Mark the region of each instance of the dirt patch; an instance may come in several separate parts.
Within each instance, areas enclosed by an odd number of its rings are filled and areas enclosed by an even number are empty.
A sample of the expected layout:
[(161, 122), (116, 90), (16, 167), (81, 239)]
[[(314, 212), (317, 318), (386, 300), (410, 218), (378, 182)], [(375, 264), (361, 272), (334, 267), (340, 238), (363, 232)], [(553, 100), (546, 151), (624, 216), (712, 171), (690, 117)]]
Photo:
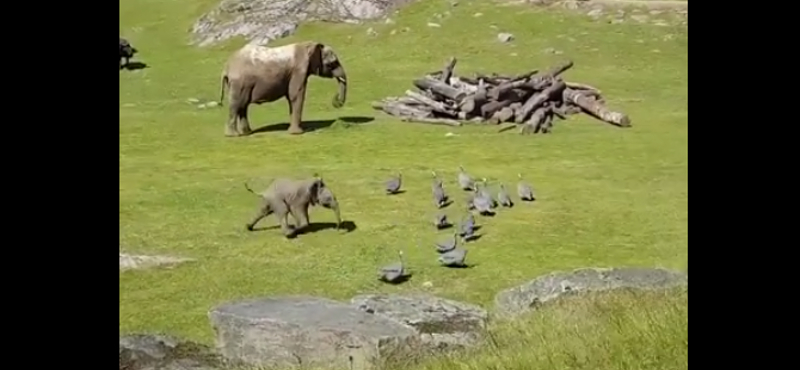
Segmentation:
[(412, 0), (223, 0), (220, 4), (197, 20), (192, 29), (193, 39), (191, 43), (200, 46), (207, 46), (239, 36), (246, 38), (250, 43), (265, 44), (272, 40), (286, 37), (293, 34), (301, 22), (318, 20), (333, 22), (358, 23), (364, 20), (380, 18), (396, 7), (410, 2)]
[(156, 267), (170, 267), (182, 263), (193, 261), (193, 259), (164, 256), (131, 255), (123, 253), (119, 253), (119, 270), (122, 271), (134, 269), (142, 269)]

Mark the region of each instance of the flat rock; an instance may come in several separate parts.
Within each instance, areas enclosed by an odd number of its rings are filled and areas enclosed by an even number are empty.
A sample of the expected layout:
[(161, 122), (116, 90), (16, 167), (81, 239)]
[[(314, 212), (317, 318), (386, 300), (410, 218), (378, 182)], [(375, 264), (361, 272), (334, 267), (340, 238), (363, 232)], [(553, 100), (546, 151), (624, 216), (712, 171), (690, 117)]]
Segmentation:
[(134, 334), (119, 337), (119, 370), (214, 370), (222, 367), (222, 360), (214, 354), (212, 348), (196, 343), (162, 335)]
[(208, 312), (216, 335), (217, 348), (224, 357), (234, 362), (252, 366), (286, 368), (308, 367), (318, 369), (350, 369), (359, 370), (377, 368), (385, 361), (409, 357), (421, 348), (421, 341), (414, 330), (382, 316), (361, 311), (348, 304), (327, 299), (307, 296), (287, 296), (241, 301), (221, 305)]
[(241, 35), (252, 43), (262, 44), (294, 34), (300, 23), (311, 21), (322, 21), (352, 23), (380, 18), (392, 9), (410, 0), (222, 0), (217, 6), (199, 18), (192, 27), (193, 37), (191, 43), (201, 46), (212, 45)]
[(642, 268), (614, 268), (608, 269), (592, 268), (576, 269), (571, 272), (557, 272), (540, 277), (520, 286), (501, 291), (495, 297), (495, 308), (498, 316), (514, 316), (531, 310), (546, 302), (556, 299), (563, 295), (584, 292), (591, 292), (606, 291), (625, 288), (646, 290), (661, 289), (666, 289), (688, 284), (688, 275), (680, 272), (662, 269)]
[(162, 256), (132, 255), (119, 252), (119, 270), (121, 271), (133, 269), (142, 269), (160, 266), (165, 266), (170, 267), (182, 263), (193, 261), (193, 259), (176, 257)]
[(382, 316), (415, 330), (419, 335), (424, 345), (430, 350), (436, 350), (452, 348), (458, 348), (475, 344), (483, 337), (488, 319), (488, 313), (479, 306), (423, 294), (413, 295), (360, 295), (351, 299), (351, 304), (360, 310)]

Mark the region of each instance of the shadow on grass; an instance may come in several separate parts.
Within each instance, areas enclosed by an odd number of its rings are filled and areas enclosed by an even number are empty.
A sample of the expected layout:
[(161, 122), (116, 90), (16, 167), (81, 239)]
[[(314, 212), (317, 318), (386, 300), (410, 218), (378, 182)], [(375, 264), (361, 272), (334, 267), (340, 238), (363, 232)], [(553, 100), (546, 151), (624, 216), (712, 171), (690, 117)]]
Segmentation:
[(406, 191), (404, 190), (399, 190), (395, 192), (387, 192), (386, 194), (390, 196), (393, 195), (398, 195), (406, 193)]
[(123, 65), (120, 69), (130, 70), (129, 71), (144, 69), (149, 67), (146, 63), (133, 61)]
[(413, 274), (409, 273), (407, 273), (403, 275), (392, 281), (389, 281), (381, 280), (385, 283), (392, 285), (398, 285), (404, 283), (408, 281), (412, 278)]
[(468, 243), (470, 242), (474, 242), (482, 238), (483, 234), (473, 234), (473, 235), (469, 237), (464, 239), (464, 242)]
[[(305, 228), (297, 232), (296, 235), (300, 235), (308, 233), (312, 233), (329, 229), (336, 229), (337, 224), (333, 222), (314, 223), (312, 222)], [(343, 221), (340, 226), (340, 230), (342, 230), (348, 233), (357, 230), (357, 225), (352, 221)], [(280, 229), (280, 225), (270, 225), (272, 226), (257, 227), (252, 229), (253, 232), (262, 231)]]
[[(311, 132), (322, 129), (328, 128), (336, 122), (336, 120), (316, 120), (312, 121), (305, 121), (301, 123), (301, 126), (305, 132)], [(289, 128), (289, 123), (280, 123), (276, 124), (271, 124), (252, 130), (251, 135), (261, 133), (285, 131)], [(361, 124), (370, 122), (374, 120), (374, 117), (358, 116), (353, 116), (351, 117), (338, 117), (340, 121), (350, 124)]]

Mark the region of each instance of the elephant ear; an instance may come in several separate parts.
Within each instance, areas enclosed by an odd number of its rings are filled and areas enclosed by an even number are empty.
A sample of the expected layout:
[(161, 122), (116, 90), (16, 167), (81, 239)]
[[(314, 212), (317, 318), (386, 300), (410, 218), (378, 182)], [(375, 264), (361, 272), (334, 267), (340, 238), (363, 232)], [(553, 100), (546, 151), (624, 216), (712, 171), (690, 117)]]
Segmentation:
[(311, 181), (307, 190), (310, 197), (310, 202), (312, 206), (319, 204), (319, 196), (322, 190), (325, 186), (321, 178), (315, 176), (315, 178)]
[(324, 69), (323, 50), (326, 47), (322, 44), (313, 42), (307, 44), (307, 75), (320, 75)]

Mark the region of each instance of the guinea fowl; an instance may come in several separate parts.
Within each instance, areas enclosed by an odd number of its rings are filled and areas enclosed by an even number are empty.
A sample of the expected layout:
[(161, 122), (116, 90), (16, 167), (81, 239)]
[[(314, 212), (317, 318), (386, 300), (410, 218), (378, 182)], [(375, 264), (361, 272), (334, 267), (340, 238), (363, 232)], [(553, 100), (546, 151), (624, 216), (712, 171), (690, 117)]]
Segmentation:
[(460, 248), (456, 248), (448, 252), (441, 254), (438, 259), (442, 266), (449, 267), (466, 267), (465, 260), (467, 254), (467, 250)]
[(505, 189), (504, 185), (501, 182), (500, 187), (497, 198), (499, 203), (499, 204), (505, 207), (513, 207), (513, 202)]
[(533, 190), (530, 184), (529, 184), (523, 180), (522, 174), (518, 174), (518, 178), (521, 179), (517, 185), (517, 191), (518, 195), (522, 201), (535, 201), (535, 196)]
[(387, 194), (394, 194), (398, 193), (401, 187), (402, 183), (402, 174), (398, 173), (395, 177), (390, 178), (386, 183), (386, 190)]
[(462, 240), (467, 241), (474, 236), (475, 222), (474, 217), (472, 213), (468, 213), (467, 217), (461, 222), (460, 227), (459, 234), (462, 238)]
[(478, 195), (489, 200), (490, 206), (492, 208), (494, 208), (498, 205), (491, 193), (488, 189), (488, 180), (485, 178), (483, 178), (479, 186), (476, 182), (476, 187)]
[(458, 181), (460, 187), (464, 190), (474, 190), (474, 181), (470, 175), (465, 172), (463, 166), (459, 166)]
[(380, 269), (378, 273), (379, 280), (388, 283), (396, 283), (401, 282), (405, 275), (403, 259), (403, 251), (398, 252), (400, 262), (386, 266)]
[(432, 186), (432, 191), (434, 203), (437, 208), (443, 208), (447, 203), (448, 197), (444, 191), (442, 182), (437, 176), (435, 172), (433, 172), (434, 180)]
[(434, 225), (437, 229), (442, 229), (447, 227), (451, 225), (450, 224), (447, 218), (446, 214), (440, 213), (434, 217), (433, 223)]
[(479, 193), (475, 197), (472, 202), (475, 209), (482, 215), (490, 215), (494, 214), (492, 207), (492, 200), (483, 196), (483, 195)]
[(435, 242), (436, 249), (438, 253), (445, 253), (451, 251), (456, 248), (457, 244), (457, 239), (458, 233), (454, 233), (450, 239), (449, 237), (446, 241), (438, 242), (440, 241)]

